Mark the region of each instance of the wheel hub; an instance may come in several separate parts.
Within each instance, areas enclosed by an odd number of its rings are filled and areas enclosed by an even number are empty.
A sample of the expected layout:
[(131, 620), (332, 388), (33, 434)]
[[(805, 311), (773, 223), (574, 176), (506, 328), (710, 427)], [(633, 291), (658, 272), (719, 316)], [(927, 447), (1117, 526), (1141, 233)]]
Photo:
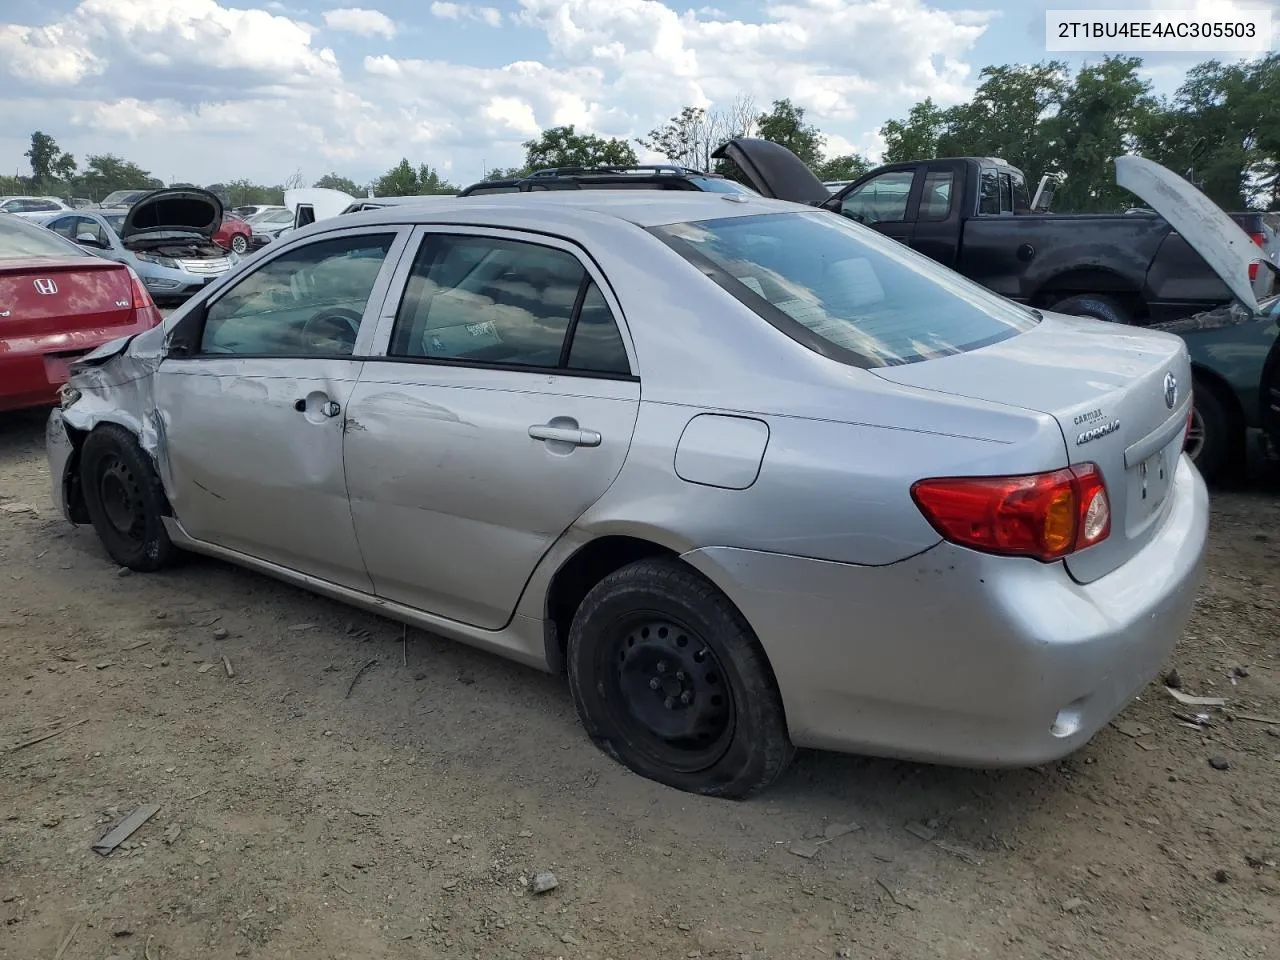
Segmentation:
[(634, 622), (617, 635), (615, 683), (623, 708), (642, 734), (665, 758), (666, 762), (695, 767), (709, 765), (722, 753), (733, 725), (733, 700), (717, 657), (697, 633), (680, 624), (665, 619), (649, 618)]
[(141, 492), (132, 473), (126, 465), (118, 459), (113, 458), (104, 464), (100, 474), (99, 491), (103, 509), (108, 521), (121, 535), (137, 540), (141, 538), (141, 529), (145, 521)]

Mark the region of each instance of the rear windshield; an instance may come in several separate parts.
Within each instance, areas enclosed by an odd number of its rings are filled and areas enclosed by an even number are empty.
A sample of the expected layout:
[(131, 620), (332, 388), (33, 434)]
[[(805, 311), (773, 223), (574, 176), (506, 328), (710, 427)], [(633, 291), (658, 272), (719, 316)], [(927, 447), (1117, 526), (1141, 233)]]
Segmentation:
[(660, 238), (760, 316), (800, 342), (826, 356), (865, 367), (896, 365), (961, 353), (1004, 340), (1037, 324), (1038, 314), (993, 293), (875, 231), (831, 213), (817, 211), (759, 215), (682, 223), (651, 228)]
[(84, 250), (65, 240), (44, 227), (29, 223), (15, 217), (0, 215), (0, 259), (6, 259), (37, 256), (92, 256)]

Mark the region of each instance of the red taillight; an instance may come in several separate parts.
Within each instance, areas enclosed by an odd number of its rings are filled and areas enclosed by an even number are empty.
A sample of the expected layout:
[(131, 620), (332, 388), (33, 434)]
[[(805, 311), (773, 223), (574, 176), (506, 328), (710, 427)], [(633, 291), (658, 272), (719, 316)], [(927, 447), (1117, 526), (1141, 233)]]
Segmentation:
[(1005, 477), (967, 477), (928, 479), (916, 482), (911, 489), (913, 499), (934, 528), (948, 541), (987, 553), (1031, 557), (1047, 563), (1105, 540), (1111, 528), (1109, 500), (1101, 472), (1096, 464), (1087, 463), (1042, 474)]
[(127, 267), (131, 281), (133, 304), (134, 310), (140, 310), (155, 306), (153, 299), (139, 276), (131, 267)]
[(1248, 271), (1248, 276), (1251, 282), (1256, 281), (1257, 275), (1260, 265), (1260, 261), (1254, 261), (1249, 264)]
[(1250, 233), (1250, 237), (1257, 246), (1261, 248), (1265, 246), (1266, 234), (1261, 232)]

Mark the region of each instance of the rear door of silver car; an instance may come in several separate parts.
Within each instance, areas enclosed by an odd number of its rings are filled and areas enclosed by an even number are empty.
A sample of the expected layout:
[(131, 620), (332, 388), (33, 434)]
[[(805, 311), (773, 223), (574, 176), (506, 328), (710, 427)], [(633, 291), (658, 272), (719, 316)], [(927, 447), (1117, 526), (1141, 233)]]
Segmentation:
[(361, 357), (374, 335), (378, 310), (409, 232), (407, 228), (384, 226), (327, 233), (262, 261), (180, 322), (170, 336), (169, 352), (155, 376), (155, 395), (175, 510), (187, 535), (356, 589), (371, 590), (352, 526), (343, 465), (344, 413), (361, 368)]
[(382, 311), (376, 344), (349, 401), (345, 453), (348, 489), (358, 541), (378, 595), (462, 622), (494, 630), (508, 621), (530, 574), (545, 551), (614, 481), (626, 456), (638, 412), (640, 385), (622, 314), (605, 278), (574, 244), (556, 238), (495, 229), (435, 226), (416, 230)]

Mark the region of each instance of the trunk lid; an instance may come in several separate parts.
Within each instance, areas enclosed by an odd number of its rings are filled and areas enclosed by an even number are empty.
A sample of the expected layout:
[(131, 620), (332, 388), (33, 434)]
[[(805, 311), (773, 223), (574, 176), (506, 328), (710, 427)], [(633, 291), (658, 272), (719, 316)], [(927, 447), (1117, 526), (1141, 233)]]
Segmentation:
[(1231, 216), (1187, 181), (1166, 168), (1148, 159), (1135, 156), (1122, 156), (1115, 159), (1117, 184), (1144, 200), (1171, 225), (1219, 276), (1232, 292), (1247, 308), (1256, 313), (1258, 304), (1249, 275), (1249, 265), (1263, 258), (1259, 247)]
[(828, 189), (797, 155), (782, 145), (763, 139), (739, 137), (726, 142), (713, 153), (713, 158), (730, 160), (738, 166), (753, 187), (763, 196), (817, 206), (830, 200), (832, 195)]
[(98, 258), (32, 258), (0, 260), (0, 340), (57, 335), (128, 325), (134, 322), (132, 279), (127, 266)]
[(175, 238), (197, 236), (209, 241), (221, 224), (223, 212), (222, 202), (211, 192), (196, 188), (173, 188), (153, 191), (140, 199), (129, 208), (118, 234), (122, 241), (171, 237)]
[(1190, 404), (1191, 370), (1185, 343), (1177, 336), (1049, 313), (1034, 329), (996, 344), (959, 354), (910, 364), (877, 368), (869, 371), (886, 380), (911, 387), (995, 402), (1054, 416), (1063, 433), (1068, 464), (1095, 462), (1104, 475), (1112, 512), (1112, 530), (1106, 541), (1065, 558), (1066, 567), (1076, 580), (1089, 583), (1122, 565), (1151, 539), (1165, 513), (1174, 470), (1179, 462)]

